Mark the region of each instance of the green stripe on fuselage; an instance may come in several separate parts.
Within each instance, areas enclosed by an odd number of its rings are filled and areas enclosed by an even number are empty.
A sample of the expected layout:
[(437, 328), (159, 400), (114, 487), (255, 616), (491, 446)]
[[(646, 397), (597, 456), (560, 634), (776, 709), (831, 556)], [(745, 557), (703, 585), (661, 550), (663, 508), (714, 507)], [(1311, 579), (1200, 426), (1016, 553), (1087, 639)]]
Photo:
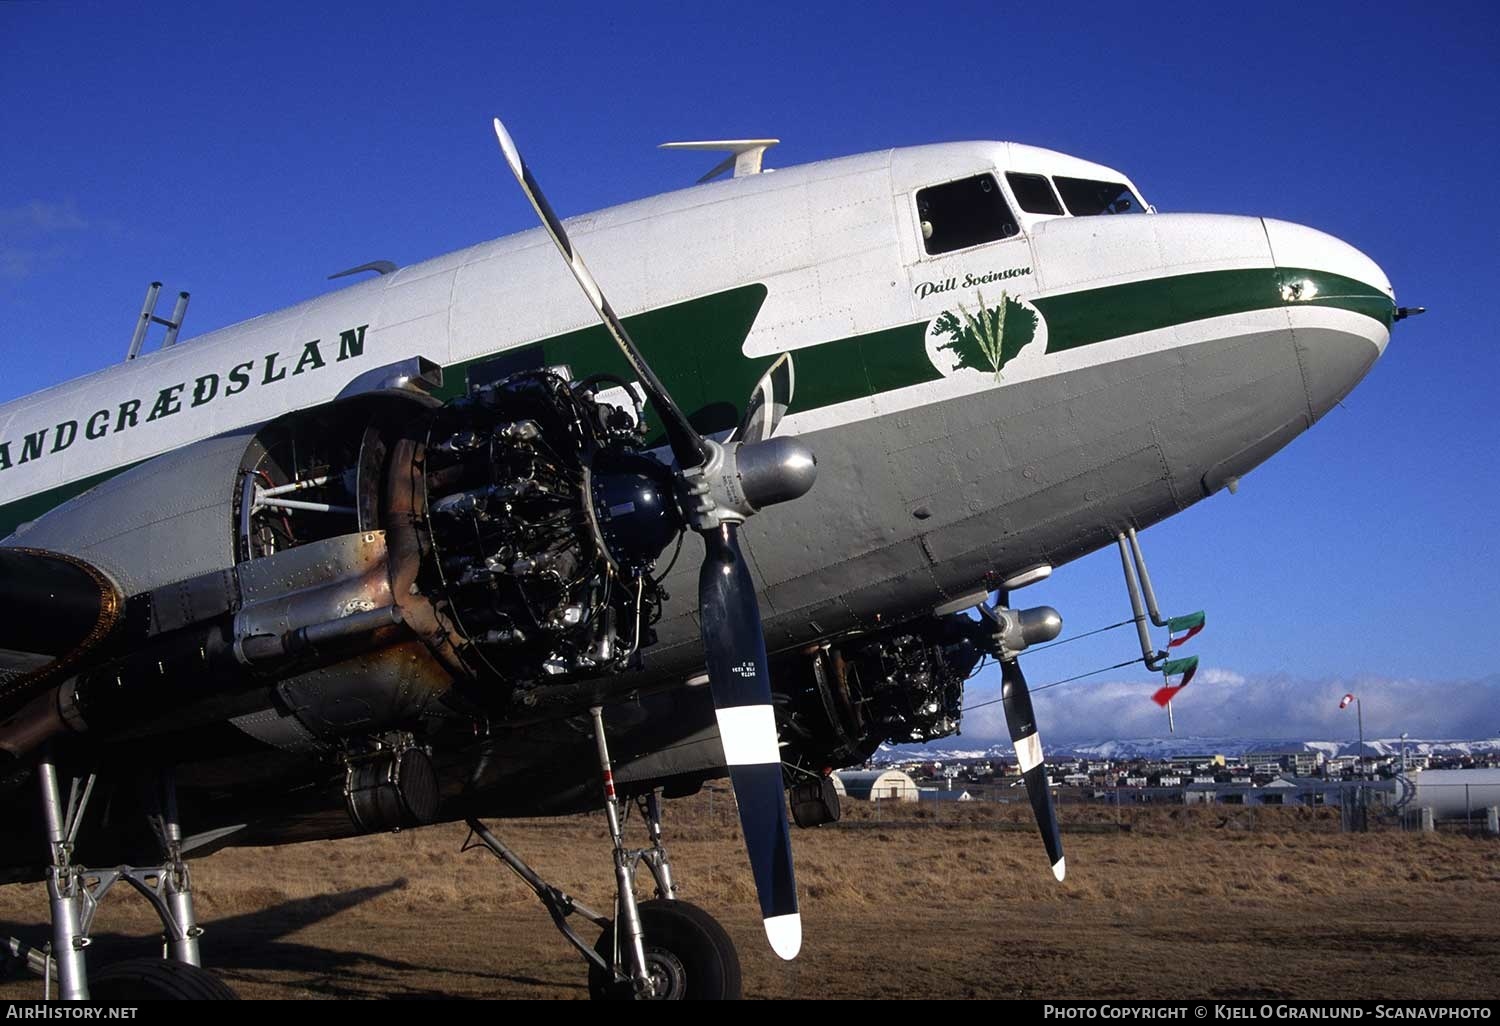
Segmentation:
[[(1217, 316), (1288, 306), (1313, 305), (1341, 308), (1367, 316), (1390, 328), (1395, 304), (1377, 288), (1337, 275), (1301, 269), (1262, 268), (1178, 275), (1039, 298), (1032, 301), (1047, 321), (1049, 353)], [(659, 377), (699, 431), (725, 431), (737, 423), (740, 406), (773, 357), (744, 358), (742, 348), (768, 294), (765, 285), (753, 284), (627, 317), (624, 323)], [(791, 412), (805, 412), (942, 378), (926, 353), (927, 320), (899, 327), (831, 341), (794, 351), (797, 385)], [(493, 356), (445, 367), (446, 395), (461, 394), (468, 370), (491, 359), (540, 366), (567, 365), (576, 376), (604, 372), (630, 380), (629, 367), (601, 325), (568, 333)], [(95, 475), (0, 506), (0, 539), (28, 521), (124, 470), (129, 466)], [(1302, 283), (1298, 299), (1285, 298), (1284, 289)]]
[[(708, 433), (728, 430), (738, 423), (740, 407), (774, 357), (744, 358), (743, 347), (768, 292), (758, 283), (624, 318), (627, 330), (662, 383), (698, 430)], [(925, 321), (832, 341), (794, 351), (796, 390), (791, 412), (808, 411), (940, 378), (925, 352)], [(497, 359), (506, 367), (566, 365), (577, 378), (586, 373), (609, 373), (628, 380), (634, 375), (601, 324), (445, 369), (445, 392), (461, 394), (465, 375), (480, 364)]]
[[(1372, 286), (1336, 274), (1293, 268), (1260, 268), (1243, 270), (1214, 271), (1164, 277), (1041, 298), (1032, 301), (1046, 319), (1048, 332), (1047, 352), (1057, 352), (1102, 341), (1216, 317), (1284, 306), (1323, 306), (1347, 309), (1370, 317), (1390, 328), (1395, 310), (1391, 298)], [(1287, 289), (1303, 286), (1298, 299), (1285, 298)]]

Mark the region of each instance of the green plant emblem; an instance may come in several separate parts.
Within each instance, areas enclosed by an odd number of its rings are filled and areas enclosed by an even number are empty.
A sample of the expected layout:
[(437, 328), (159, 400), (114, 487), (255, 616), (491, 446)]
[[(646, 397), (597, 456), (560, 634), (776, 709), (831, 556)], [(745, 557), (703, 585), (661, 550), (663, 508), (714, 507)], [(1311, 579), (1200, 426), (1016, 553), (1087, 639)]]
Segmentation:
[(949, 351), (954, 361), (952, 370), (966, 368), (982, 372), (993, 372), (996, 381), (1000, 381), (1002, 368), (1035, 338), (1038, 316), (1036, 312), (1002, 291), (998, 305), (987, 307), (981, 292), (978, 296), (979, 310), (973, 314), (960, 303), (958, 313), (944, 312), (933, 322), (932, 331), (950, 340), (937, 346), (939, 351)]

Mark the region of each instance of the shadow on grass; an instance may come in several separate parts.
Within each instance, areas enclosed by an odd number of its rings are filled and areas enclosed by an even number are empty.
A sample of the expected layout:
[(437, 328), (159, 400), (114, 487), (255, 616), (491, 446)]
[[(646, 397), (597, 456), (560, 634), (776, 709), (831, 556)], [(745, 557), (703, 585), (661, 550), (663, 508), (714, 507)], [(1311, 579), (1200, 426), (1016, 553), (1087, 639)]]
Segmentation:
[[(393, 891), (405, 889), (407, 881), (403, 878), (388, 883), (337, 893), (294, 899), (261, 910), (204, 922), (203, 953), (204, 965), (233, 985), (262, 982), (267, 971), (279, 974), (278, 985), (329, 998), (444, 999), (455, 994), (432, 983), (447, 976), (556, 988), (559, 981), (445, 965), (436, 951), (430, 963), (394, 958), (367, 951), (340, 950), (288, 939), (289, 936)], [(159, 935), (95, 933), (88, 953), (91, 967), (132, 958), (161, 956), (162, 947)], [(47, 925), (0, 923), (0, 937), (15, 935), (37, 947), (49, 940)], [(389, 925), (392, 931), (431, 930), (430, 921), (410, 922), (394, 916)], [(580, 967), (576, 989), (584, 989), (586, 973)], [(497, 959), (504, 958), (504, 950), (496, 950)]]

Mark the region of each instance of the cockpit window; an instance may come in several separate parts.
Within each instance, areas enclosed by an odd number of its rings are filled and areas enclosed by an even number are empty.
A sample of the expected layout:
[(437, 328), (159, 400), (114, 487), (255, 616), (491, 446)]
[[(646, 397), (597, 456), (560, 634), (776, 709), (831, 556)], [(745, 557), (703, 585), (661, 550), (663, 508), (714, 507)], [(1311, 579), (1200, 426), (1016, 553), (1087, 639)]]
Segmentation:
[(1141, 213), (1146, 211), (1144, 205), (1125, 185), (1120, 183), (1055, 176), (1055, 183), (1070, 213), (1076, 216), (1086, 216), (1108, 214)]
[(1009, 184), (1021, 209), (1027, 213), (1061, 215), (1063, 211), (1054, 192), (1046, 177), (1038, 174), (1027, 174), (1011, 172), (1006, 175)]
[(926, 252), (930, 254), (942, 254), (1019, 234), (1019, 227), (993, 175), (984, 174), (918, 190), (917, 203)]

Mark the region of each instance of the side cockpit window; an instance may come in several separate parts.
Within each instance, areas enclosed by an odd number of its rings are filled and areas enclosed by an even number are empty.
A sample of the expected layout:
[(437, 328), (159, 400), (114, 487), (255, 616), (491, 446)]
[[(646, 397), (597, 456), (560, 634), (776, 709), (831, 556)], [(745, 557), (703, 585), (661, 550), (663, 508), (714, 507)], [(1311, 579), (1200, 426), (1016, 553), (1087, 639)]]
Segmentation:
[(1087, 216), (1109, 214), (1142, 213), (1146, 211), (1145, 205), (1123, 183), (1055, 176), (1055, 182), (1069, 212), (1075, 216)]
[(932, 256), (1010, 237), (1019, 233), (1019, 227), (993, 175), (983, 174), (922, 189), (917, 192), (917, 205), (926, 252)]
[(1006, 176), (1016, 200), (1022, 211), (1035, 214), (1054, 215), (1062, 215), (1063, 211), (1058, 199), (1046, 177), (1042, 175), (1010, 172)]

